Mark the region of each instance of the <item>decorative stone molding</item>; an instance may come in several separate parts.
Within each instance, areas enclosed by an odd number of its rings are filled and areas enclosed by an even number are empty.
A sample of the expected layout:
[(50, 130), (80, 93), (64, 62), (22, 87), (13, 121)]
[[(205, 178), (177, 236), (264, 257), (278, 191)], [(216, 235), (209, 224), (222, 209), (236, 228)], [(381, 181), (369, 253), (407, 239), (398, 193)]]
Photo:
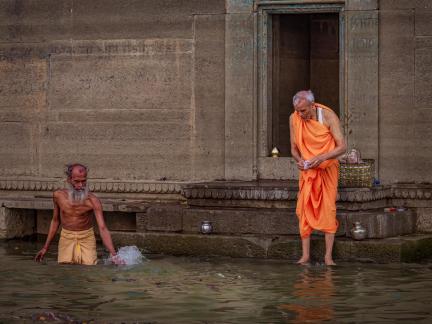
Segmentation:
[(0, 190), (21, 191), (52, 191), (61, 188), (62, 186), (61, 182), (57, 181), (30, 180), (10, 180), (0, 179)]
[[(91, 191), (109, 193), (139, 193), (162, 194), (179, 194), (181, 191), (181, 183), (166, 182), (162, 183), (154, 182), (131, 182), (109, 181), (95, 181), (89, 180), (89, 187)], [(64, 187), (64, 182), (61, 180), (38, 180), (32, 179), (20, 180), (0, 179), (0, 190), (17, 191), (52, 191)]]
[[(225, 186), (219, 183), (190, 184), (183, 186), (182, 195), (188, 199), (209, 199), (232, 200), (295, 200), (297, 196), (297, 189), (291, 184), (285, 182), (284, 184), (271, 186), (258, 184), (254, 185), (247, 185), (227, 183)], [(397, 184), (390, 186), (382, 186), (371, 188), (339, 188), (337, 199), (340, 202), (368, 202), (386, 199), (409, 199), (432, 200), (432, 185), (407, 185)], [(277, 184), (277, 180), (273, 183)]]
[(422, 184), (417, 185), (413, 184), (396, 184), (392, 186), (392, 198), (397, 199), (406, 199), (427, 200), (431, 200), (432, 196), (432, 185)]
[(156, 183), (134, 182), (93, 182), (89, 184), (89, 186), (91, 191), (100, 192), (127, 193), (143, 193), (166, 194), (177, 194), (181, 192), (181, 184), (177, 183)]
[(381, 187), (374, 188), (368, 189), (370, 188), (339, 188), (337, 200), (344, 202), (369, 202), (379, 200), (386, 199), (391, 197), (391, 188), (386, 186), (379, 186)]
[(248, 189), (244, 188), (185, 188), (181, 191), (183, 196), (188, 199), (211, 199), (234, 200), (291, 200), (296, 199), (297, 191), (291, 191), (287, 189), (277, 188), (264, 189), (264, 188), (257, 187)]
[[(275, 185), (271, 186), (258, 184), (254, 185), (237, 185), (229, 183), (225, 186), (219, 183), (193, 184), (183, 186), (182, 195), (188, 199), (209, 199), (232, 200), (296, 200), (297, 196), (297, 189), (292, 183), (286, 182), (278, 187), (275, 181)], [(340, 188), (338, 195), (338, 201), (349, 202), (366, 202), (384, 199), (391, 197), (391, 187), (380, 186), (376, 188)]]

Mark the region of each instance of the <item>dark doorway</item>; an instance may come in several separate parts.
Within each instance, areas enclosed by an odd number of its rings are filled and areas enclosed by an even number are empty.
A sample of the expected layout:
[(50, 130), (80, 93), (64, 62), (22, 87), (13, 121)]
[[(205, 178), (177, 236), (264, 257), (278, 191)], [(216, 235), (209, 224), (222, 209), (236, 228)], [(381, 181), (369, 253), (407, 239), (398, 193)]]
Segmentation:
[(273, 37), (272, 58), (272, 147), (277, 146), (283, 156), (290, 156), (289, 117), (293, 110), (292, 97), (298, 91), (304, 89), (311, 89), (315, 95), (315, 101), (331, 107), (339, 116), (339, 15), (335, 13), (318, 13), (314, 14), (287, 14), (273, 15), (272, 24)]

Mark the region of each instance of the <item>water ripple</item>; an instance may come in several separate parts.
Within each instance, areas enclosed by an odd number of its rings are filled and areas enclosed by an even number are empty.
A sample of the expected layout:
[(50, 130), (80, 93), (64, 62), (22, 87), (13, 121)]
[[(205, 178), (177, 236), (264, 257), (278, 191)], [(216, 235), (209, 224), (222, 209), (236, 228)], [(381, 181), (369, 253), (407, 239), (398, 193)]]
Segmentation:
[(38, 318), (67, 318), (79, 321), (119, 322), (196, 323), (298, 323), (327, 321), (338, 323), (392, 323), (396, 321), (411, 323), (427, 323), (431, 317), (432, 285), (432, 268), (430, 264), (393, 264), (389, 265), (346, 263), (330, 269), (318, 264), (307, 267), (300, 267), (286, 262), (270, 260), (249, 260), (158, 257), (147, 256), (151, 261), (132, 267), (119, 267), (100, 264), (94, 267), (63, 265), (56, 264), (55, 246), (48, 256), (45, 265), (32, 262), (38, 246), (29, 242), (9, 243), (0, 243), (0, 253), (4, 261), (0, 273), (0, 322), (29, 322)]

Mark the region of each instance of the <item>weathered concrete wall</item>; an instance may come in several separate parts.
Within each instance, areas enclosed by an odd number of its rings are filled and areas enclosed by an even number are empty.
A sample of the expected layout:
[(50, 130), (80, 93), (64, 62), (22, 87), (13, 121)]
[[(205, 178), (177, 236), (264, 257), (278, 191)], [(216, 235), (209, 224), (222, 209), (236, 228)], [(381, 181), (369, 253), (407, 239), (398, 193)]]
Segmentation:
[(420, 184), (403, 184), (394, 186), (392, 202), (394, 206), (402, 206), (414, 209), (417, 215), (416, 226), (416, 232), (425, 233), (432, 233), (432, 186), (429, 184), (418, 185)]
[(345, 46), (346, 52), (345, 69), (346, 73), (345, 78), (345, 95), (346, 99), (345, 110), (343, 117), (343, 122), (345, 126), (345, 132), (347, 136), (348, 147), (359, 149), (364, 158), (375, 159), (379, 164), (378, 157), (378, 136), (379, 132), (378, 117), (379, 113), (378, 98), (379, 34), (378, 36), (379, 22), (378, 4), (376, 0), (368, 0), (366, 1), (356, 0), (347, 1)]
[(67, 0), (19, 1), (7, 0), (0, 3), (0, 154), (0, 176), (60, 177), (65, 163), (75, 161), (89, 164), (92, 178), (123, 180), (180, 180), (224, 178), (224, 142), (225, 0), (194, 1), (73, 1)]
[(380, 112), (379, 116), (380, 124), (380, 178), (386, 182), (432, 182), (431, 162), (432, 132), (430, 125), (432, 121), (432, 90), (430, 86), (432, 79), (432, 2), (424, 0), (409, 1), (380, 0), (380, 67), (379, 72), (380, 78)]
[(36, 224), (36, 214), (33, 210), (17, 209), (9, 209), (4, 207), (0, 207), (0, 239), (24, 238), (22, 237), (33, 235), (35, 230)]
[[(256, 114), (254, 108), (254, 66), (255, 62), (254, 45), (254, 15), (246, 9), (245, 12), (241, 11), (227, 14), (225, 28), (226, 32), (225, 41), (225, 179), (237, 179), (250, 180), (256, 177), (255, 165), (256, 153), (254, 136), (255, 132), (255, 119)], [(246, 3), (251, 3), (251, 1), (243, 1)], [(239, 1), (230, 1), (234, 3)]]
[[(32, 176), (37, 175), (38, 171), (37, 151), (40, 128), (40, 114), (46, 104), (46, 92), (45, 87), (47, 80), (47, 76), (48, 66), (46, 60), (35, 58), (25, 58), (13, 60), (8, 60), (0, 58), (0, 176)], [(1, 48), (6, 45), (0, 44)]]
[(195, 107), (192, 118), (193, 131), (192, 154), (192, 178), (196, 180), (205, 179), (221, 179), (225, 178), (224, 158), (225, 154), (225, 77), (225, 15), (195, 15), (194, 22), (195, 41), (194, 46), (194, 76), (193, 83), (194, 103)]
[(432, 207), (427, 207), (423, 208), (418, 208), (416, 209), (417, 215), (417, 219), (416, 228), (418, 232), (425, 233), (432, 233)]
[[(260, 141), (259, 92), (264, 90), (257, 85), (258, 19), (254, 0), (169, 1), (61, 0), (22, 1), (6, 0), (0, 3), (0, 168), (0, 177), (11, 179), (61, 178), (64, 164), (71, 161), (80, 161), (89, 165), (93, 179), (105, 181), (194, 181), (224, 179), (254, 180), (259, 172), (262, 178), (292, 179), (298, 175), (292, 163), (286, 160), (276, 162), (258, 154)], [(432, 181), (430, 156), (432, 111), (430, 82), (432, 74), (432, 30), (431, 26), (432, 4), (426, 0), (410, 1), (380, 0), (346, 0), (345, 5), (345, 48), (344, 121), (347, 127), (349, 145), (360, 149), (366, 158), (376, 158), (382, 183), (401, 181)], [(316, 4), (329, 3), (317, 0)]]

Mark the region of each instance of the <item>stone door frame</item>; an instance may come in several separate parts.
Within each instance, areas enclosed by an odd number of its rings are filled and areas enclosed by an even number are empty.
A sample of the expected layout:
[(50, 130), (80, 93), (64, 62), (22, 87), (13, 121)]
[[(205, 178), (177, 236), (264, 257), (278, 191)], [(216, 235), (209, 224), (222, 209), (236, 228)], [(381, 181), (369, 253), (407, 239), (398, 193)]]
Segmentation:
[(293, 158), (289, 157), (283, 157), (275, 158), (269, 157), (272, 149), (271, 145), (272, 125), (272, 79), (271, 75), (272, 59), (271, 51), (272, 45), (272, 15), (289, 14), (334, 13), (338, 13), (339, 17), (339, 44), (340, 48), (339, 57), (339, 89), (340, 115), (342, 124), (344, 124), (347, 109), (345, 92), (347, 88), (346, 86), (345, 27), (345, 9), (344, 2), (336, 3), (319, 4), (315, 3), (290, 3), (286, 1), (261, 1), (257, 5), (257, 33), (256, 37), (257, 43), (257, 101), (258, 122), (257, 129), (258, 178), (283, 179), (298, 179), (298, 171)]

